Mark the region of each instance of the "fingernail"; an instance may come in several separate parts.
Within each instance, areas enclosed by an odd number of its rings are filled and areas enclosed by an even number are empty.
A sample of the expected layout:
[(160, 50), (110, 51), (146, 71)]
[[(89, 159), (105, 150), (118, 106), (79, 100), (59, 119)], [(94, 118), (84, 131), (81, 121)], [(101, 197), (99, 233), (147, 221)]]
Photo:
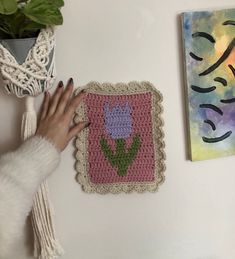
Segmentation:
[(73, 79), (74, 78), (70, 78), (68, 82), (69, 85), (74, 84)]
[(61, 80), (58, 85), (58, 87), (63, 87), (63, 82)]
[(85, 128), (89, 127), (91, 124), (92, 123), (88, 122), (85, 124)]
[(80, 94), (84, 95), (87, 94), (85, 90), (86, 89), (84, 89), (80, 91)]

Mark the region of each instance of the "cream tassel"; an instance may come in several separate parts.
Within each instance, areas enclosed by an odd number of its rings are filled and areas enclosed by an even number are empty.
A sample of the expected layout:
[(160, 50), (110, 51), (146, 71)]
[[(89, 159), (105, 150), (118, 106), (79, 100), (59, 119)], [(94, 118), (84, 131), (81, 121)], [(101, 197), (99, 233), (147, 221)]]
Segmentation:
[[(56, 258), (63, 254), (63, 250), (60, 245), (55, 236), (55, 233), (53, 221), (53, 216), (51, 204), (48, 193), (48, 187), (46, 182), (42, 183), (34, 199), (31, 217), (34, 235), (34, 257), (41, 259), (51, 259)], [(21, 134), (23, 141), (35, 134), (37, 126), (37, 117), (36, 112), (34, 108), (34, 98), (29, 96), (30, 97), (26, 97), (26, 110), (23, 115), (21, 129)]]

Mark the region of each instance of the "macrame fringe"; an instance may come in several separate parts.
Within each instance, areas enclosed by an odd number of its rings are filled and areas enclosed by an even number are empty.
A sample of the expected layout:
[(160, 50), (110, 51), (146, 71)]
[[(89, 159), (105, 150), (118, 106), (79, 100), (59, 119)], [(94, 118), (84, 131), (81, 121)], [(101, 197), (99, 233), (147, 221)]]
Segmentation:
[[(29, 51), (26, 59), (24, 63), (20, 65), (10, 51), (0, 44), (0, 73), (8, 93), (14, 94), (18, 97), (26, 97), (26, 110), (23, 116), (22, 121), (21, 135), (23, 140), (35, 134), (37, 123), (37, 116), (34, 107), (34, 100), (32, 96), (36, 96), (40, 94), (51, 87), (56, 77), (55, 58), (55, 35), (53, 27), (49, 27), (41, 30), (33, 47)], [(53, 218), (50, 200), (49, 199), (47, 183), (45, 181), (39, 189), (37, 194), (35, 196), (31, 217), (34, 234), (34, 256), (40, 259), (52, 259), (61, 255), (64, 252), (55, 236), (55, 232), (53, 222)]]
[(49, 194), (47, 182), (45, 180), (41, 185), (35, 197), (33, 205), (32, 215), (32, 219), (34, 230), (35, 239), (34, 246), (34, 257), (41, 259), (53, 259), (61, 256), (64, 252), (57, 239), (56, 238), (53, 221), (54, 211), (53, 211), (51, 203), (49, 199)]
[(25, 98), (25, 111), (22, 117), (21, 132), (21, 136), (22, 140), (25, 140), (31, 136), (32, 136), (35, 134), (37, 126), (37, 117), (36, 112), (34, 108), (34, 98), (29, 96)]
[(18, 97), (31, 96), (36, 96), (40, 94), (44, 91), (51, 87), (54, 81), (56, 76), (55, 57), (55, 37), (54, 30), (51, 26), (46, 29), (42, 29), (38, 36), (34, 46), (29, 50), (27, 57), (24, 63), (20, 65), (10, 51), (0, 44), (0, 69), (1, 75), (5, 84), (5, 87), (8, 93), (14, 94)]
[[(31, 219), (33, 228), (34, 236), (34, 257), (41, 259), (53, 259), (58, 257), (63, 254), (63, 250), (56, 238), (53, 220), (53, 211), (49, 197), (49, 191), (48, 186), (46, 181), (41, 184), (39, 189), (34, 198), (33, 206), (31, 214)], [(26, 110), (23, 115), (21, 129), (21, 134), (23, 141), (35, 134), (37, 126), (37, 117), (36, 112), (34, 108), (34, 98), (29, 96), (30, 97), (26, 97)]]

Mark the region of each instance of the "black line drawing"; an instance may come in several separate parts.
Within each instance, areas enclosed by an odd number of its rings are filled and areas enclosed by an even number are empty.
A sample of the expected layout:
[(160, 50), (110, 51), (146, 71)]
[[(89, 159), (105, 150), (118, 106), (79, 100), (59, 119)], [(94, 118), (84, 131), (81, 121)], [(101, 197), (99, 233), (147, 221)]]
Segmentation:
[(202, 108), (206, 108), (211, 109), (221, 115), (223, 115), (223, 111), (218, 107), (212, 104), (200, 104), (199, 107)]
[(214, 81), (219, 82), (222, 84), (224, 85), (222, 86), (227, 86), (227, 80), (221, 77), (218, 77), (214, 78)]
[[(222, 63), (227, 60), (230, 55), (235, 47), (235, 38), (233, 38), (225, 50), (219, 58), (212, 64), (203, 71), (198, 74), (198, 76), (206, 76), (210, 74), (218, 68), (219, 68)], [(205, 87), (201, 87), (197, 85), (192, 84), (191, 87), (192, 90), (198, 93), (205, 94), (211, 93), (217, 89), (217, 87), (227, 87), (228, 83), (227, 79), (220, 76), (215, 76), (212, 80), (221, 84), (221, 86), (213, 86)], [(206, 143), (217, 143), (226, 139), (230, 137), (233, 131), (229, 130), (224, 134), (220, 136), (216, 137), (210, 137), (202, 136), (202, 140)], [(217, 42), (213, 36), (206, 32), (198, 31), (192, 34), (192, 38), (201, 37), (207, 39), (210, 43), (214, 44)], [(202, 109), (210, 109), (222, 116), (224, 115), (223, 110), (219, 107), (213, 104), (207, 103), (203, 103), (198, 106)], [(212, 119), (206, 118), (203, 122), (209, 125), (214, 132), (218, 129)], [(221, 99), (219, 103), (228, 104), (235, 103), (235, 96), (227, 99)], [(197, 61), (203, 61), (203, 58), (191, 52), (189, 54), (191, 58)], [(222, 23), (225, 26), (235, 26), (235, 20), (228, 20)], [(232, 64), (226, 65), (231, 71), (235, 78), (235, 68)]]
[(216, 42), (212, 35), (209, 34), (205, 32), (196, 32), (192, 34), (192, 36), (193, 38), (200, 37), (206, 38), (208, 40), (212, 43), (215, 43)]
[(198, 87), (200, 86), (191, 85), (192, 90), (193, 90), (200, 93), (208, 93), (213, 91), (217, 88), (214, 86), (206, 88)]
[(235, 21), (231, 20), (228, 20), (224, 22), (223, 25), (230, 25), (235, 26)]
[(216, 130), (216, 126), (215, 125), (211, 120), (207, 119), (208, 120), (204, 120), (204, 123), (209, 124), (213, 130), (214, 132)]
[(227, 66), (231, 69), (231, 70), (235, 78), (235, 69), (231, 64)]
[(227, 132), (221, 136), (219, 137), (212, 138), (202, 137), (203, 141), (207, 143), (216, 143), (224, 140), (229, 137), (232, 133), (232, 131), (229, 131)]
[(191, 52), (188, 54), (194, 59), (197, 61), (201, 61), (204, 59), (200, 57)]
[(225, 99), (219, 100), (223, 103), (231, 103), (235, 102), (235, 98), (230, 98), (232, 99)]
[(229, 45), (220, 58), (211, 66), (204, 71), (199, 74), (199, 76), (204, 76), (209, 74), (215, 70), (217, 68), (226, 60), (232, 51), (235, 45), (235, 38), (234, 38)]

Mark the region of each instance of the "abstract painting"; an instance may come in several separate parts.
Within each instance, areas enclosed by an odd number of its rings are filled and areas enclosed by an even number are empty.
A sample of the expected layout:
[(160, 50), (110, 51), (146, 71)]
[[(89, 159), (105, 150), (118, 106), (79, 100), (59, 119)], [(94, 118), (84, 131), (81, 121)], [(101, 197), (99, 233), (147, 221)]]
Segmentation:
[(77, 110), (77, 115), (75, 119), (80, 120), (89, 121), (91, 124), (86, 130), (77, 136), (76, 143), (77, 151), (76, 160), (77, 179), (85, 192), (109, 193), (132, 192), (156, 191), (159, 185), (164, 179), (163, 172), (165, 168), (164, 161), (165, 158), (161, 116), (162, 108), (161, 104), (162, 98), (161, 94), (148, 82), (123, 84), (101, 84), (93, 82), (84, 87), (86, 94), (81, 105)]
[(235, 47), (235, 9), (226, 9), (226, 10), (191, 12), (182, 13), (183, 38), (185, 59), (185, 71), (187, 95), (187, 103), (190, 150), (192, 160), (202, 160), (231, 155), (235, 155)]

